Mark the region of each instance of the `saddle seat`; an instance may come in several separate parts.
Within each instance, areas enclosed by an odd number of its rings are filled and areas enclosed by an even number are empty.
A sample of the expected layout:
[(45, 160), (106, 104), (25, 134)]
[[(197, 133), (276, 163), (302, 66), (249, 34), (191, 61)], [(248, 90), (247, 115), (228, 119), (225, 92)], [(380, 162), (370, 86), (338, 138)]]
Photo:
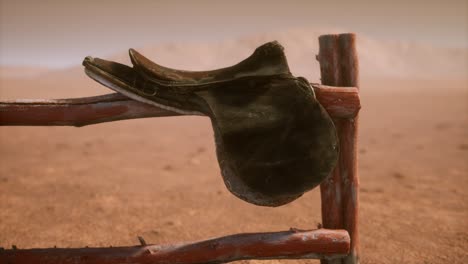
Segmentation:
[(157, 83), (170, 86), (191, 85), (203, 85), (213, 83), (226, 82), (241, 78), (254, 76), (291, 75), (282, 46), (278, 42), (274, 41), (265, 44), (257, 48), (252, 55), (237, 64), (229, 67), (206, 71), (189, 71), (173, 69), (156, 64), (133, 49), (129, 50), (130, 59), (135, 69), (146, 77)]

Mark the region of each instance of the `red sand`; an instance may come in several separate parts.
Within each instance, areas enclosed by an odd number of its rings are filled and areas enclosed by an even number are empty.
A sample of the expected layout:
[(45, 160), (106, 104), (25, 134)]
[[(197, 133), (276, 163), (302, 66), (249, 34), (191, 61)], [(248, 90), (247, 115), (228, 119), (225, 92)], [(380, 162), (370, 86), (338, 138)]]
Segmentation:
[[(20, 248), (43, 247), (68, 247), (134, 245), (138, 243), (136, 236), (143, 236), (148, 243), (167, 243), (186, 240), (192, 241), (239, 232), (287, 230), (291, 227), (307, 229), (314, 228), (321, 221), (319, 191), (315, 189), (296, 201), (280, 208), (266, 208), (250, 205), (236, 198), (227, 191), (222, 182), (214, 152), (213, 135), (208, 118), (199, 117), (174, 117), (114, 122), (81, 128), (61, 127), (0, 127), (0, 247), (8, 248), (13, 244)], [(468, 204), (468, 90), (467, 79), (430, 81), (408, 79), (362, 77), (362, 105), (359, 143), (361, 192), (360, 226), (362, 263), (468, 263)], [(50, 98), (92, 95), (108, 91), (84, 77), (80, 68), (58, 72), (49, 72), (39, 77), (20, 80), (9, 78), (1, 78), (1, 98)], [(314, 260), (273, 261), (241, 261), (237, 263), (318, 263)]]

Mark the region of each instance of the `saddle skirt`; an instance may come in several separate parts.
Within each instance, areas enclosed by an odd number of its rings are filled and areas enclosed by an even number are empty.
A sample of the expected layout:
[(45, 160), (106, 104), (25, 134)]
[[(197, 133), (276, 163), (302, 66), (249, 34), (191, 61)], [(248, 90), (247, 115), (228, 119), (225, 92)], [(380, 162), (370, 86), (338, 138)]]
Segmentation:
[(83, 63), (87, 75), (102, 84), (133, 99), (179, 113), (189, 115), (202, 115), (210, 117), (214, 131), (217, 157), (223, 179), (228, 190), (237, 197), (252, 204), (264, 206), (279, 206), (291, 202), (315, 187), (330, 174), (338, 159), (338, 140), (335, 127), (328, 114), (315, 98), (314, 92), (306, 78), (292, 76), (282, 46), (277, 42), (269, 42), (257, 48), (253, 54), (234, 66), (210, 71), (187, 71), (172, 69), (158, 65), (132, 49), (129, 52), (133, 67), (96, 58), (86, 57)]

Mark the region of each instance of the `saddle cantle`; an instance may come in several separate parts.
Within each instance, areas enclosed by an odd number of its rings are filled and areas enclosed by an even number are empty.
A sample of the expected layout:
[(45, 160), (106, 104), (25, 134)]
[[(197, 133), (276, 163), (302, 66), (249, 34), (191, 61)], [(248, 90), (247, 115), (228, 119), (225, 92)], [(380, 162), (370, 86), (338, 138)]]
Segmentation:
[(251, 56), (234, 66), (210, 71), (184, 71), (163, 67), (151, 61), (132, 49), (129, 53), (134, 68), (117, 63), (96, 58), (87, 57), (83, 62), (87, 75), (102, 84), (135, 100), (187, 115), (205, 115), (210, 117), (214, 131), (217, 155), (225, 185), (231, 193), (247, 202), (264, 206), (278, 206), (291, 202), (318, 185), (327, 177), (337, 162), (338, 154), (338, 141), (334, 125), (330, 117), (316, 99), (313, 90), (307, 80), (301, 77), (296, 78), (291, 74), (281, 45), (276, 42), (269, 42), (257, 48)]

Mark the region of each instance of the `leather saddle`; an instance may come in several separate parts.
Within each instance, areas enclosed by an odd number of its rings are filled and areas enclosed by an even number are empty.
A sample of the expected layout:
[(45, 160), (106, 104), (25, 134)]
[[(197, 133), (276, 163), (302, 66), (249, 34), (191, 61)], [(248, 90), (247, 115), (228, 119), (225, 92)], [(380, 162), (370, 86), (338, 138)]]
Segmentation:
[(306, 78), (292, 76), (282, 46), (277, 42), (269, 42), (257, 48), (252, 55), (234, 66), (210, 71), (187, 71), (172, 69), (156, 64), (132, 49), (129, 52), (133, 67), (96, 58), (86, 57), (83, 63), (86, 72), (91, 78), (108, 87), (133, 99), (182, 114), (191, 115), (202, 115), (210, 117), (214, 131), (217, 157), (224, 182), (229, 191), (241, 199), (253, 204), (265, 206), (278, 206), (291, 202), (318, 185), (327, 177), (336, 164), (338, 157), (338, 140), (333, 122), (327, 113), (315, 98), (314, 92)]

